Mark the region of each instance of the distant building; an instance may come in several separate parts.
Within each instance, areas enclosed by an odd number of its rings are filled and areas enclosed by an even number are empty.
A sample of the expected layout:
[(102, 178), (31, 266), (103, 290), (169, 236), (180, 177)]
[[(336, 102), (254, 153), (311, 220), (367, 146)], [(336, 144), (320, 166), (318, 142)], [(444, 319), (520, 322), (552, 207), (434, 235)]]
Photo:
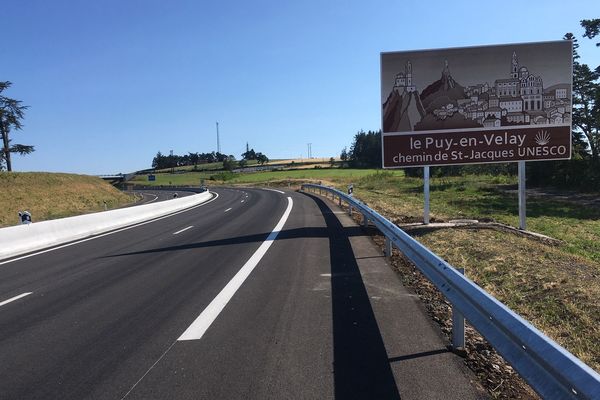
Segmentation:
[(500, 108), (507, 110), (507, 112), (519, 112), (523, 111), (523, 100), (519, 97), (504, 96), (506, 97), (500, 97), (498, 104)]
[(488, 105), (489, 103), (489, 108), (492, 108), (499, 107), (499, 99), (497, 96), (493, 95), (494, 96), (490, 96), (489, 98)]
[(497, 106), (495, 107), (491, 107), (487, 109), (485, 113), (487, 117), (493, 117), (497, 119), (501, 119), (501, 117), (507, 115), (507, 110)]
[(500, 119), (495, 117), (496, 116), (487, 116), (483, 121), (483, 126), (486, 127), (500, 127), (501, 125), (501, 121)]
[(510, 112), (506, 114), (506, 118), (509, 123), (526, 124), (530, 124), (530, 115), (524, 112)]
[(400, 91), (412, 92), (416, 90), (415, 84), (413, 86), (412, 75), (412, 65), (410, 61), (407, 61), (404, 72), (401, 72), (395, 75), (395, 82), (394, 89)]
[(542, 77), (534, 75), (530, 73), (527, 67), (519, 65), (516, 53), (513, 53), (511, 64), (510, 77), (506, 79), (497, 79), (495, 82), (495, 95), (500, 97), (499, 106), (507, 109), (508, 112), (535, 111), (539, 111), (543, 110), (548, 99), (544, 99)]
[(495, 81), (495, 92), (497, 96), (505, 97), (508, 96), (516, 97), (519, 92), (519, 79), (499, 79)]
[(471, 86), (466, 87), (465, 90), (465, 94), (469, 97), (476, 95), (478, 96), (482, 94), (487, 93), (490, 89), (488, 83), (483, 83), (485, 84), (479, 84)]

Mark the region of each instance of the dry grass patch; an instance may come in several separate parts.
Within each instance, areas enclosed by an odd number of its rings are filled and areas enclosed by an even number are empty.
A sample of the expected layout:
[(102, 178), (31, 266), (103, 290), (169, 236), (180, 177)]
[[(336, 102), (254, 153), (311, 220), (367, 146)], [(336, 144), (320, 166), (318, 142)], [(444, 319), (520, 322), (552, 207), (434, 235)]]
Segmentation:
[(550, 246), (515, 235), (491, 230), (463, 229), (449, 229), (430, 232), (416, 237), (425, 245), (456, 267), (464, 267), (468, 277), (593, 368), (600, 372), (600, 270), (600, 266), (584, 258), (564, 253), (560, 248)]
[(32, 213), (33, 221), (37, 221), (60, 218), (85, 213), (104, 210), (104, 201), (109, 209), (119, 207), (134, 202), (134, 197), (118, 190), (108, 183), (99, 178), (91, 176), (56, 173), (15, 173), (1, 172), (0, 177), (0, 226), (8, 226), (18, 224), (18, 211), (28, 210)]

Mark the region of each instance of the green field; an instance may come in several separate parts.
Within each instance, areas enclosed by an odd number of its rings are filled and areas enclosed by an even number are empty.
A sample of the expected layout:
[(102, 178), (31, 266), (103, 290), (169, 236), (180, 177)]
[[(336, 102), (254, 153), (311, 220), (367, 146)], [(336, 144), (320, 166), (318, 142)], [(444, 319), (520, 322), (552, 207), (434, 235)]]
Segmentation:
[[(479, 176), (432, 178), (430, 186), (431, 219), (444, 221), (461, 218), (495, 221), (518, 227), (518, 200), (516, 190), (516, 176)], [(585, 206), (576, 201), (562, 200), (551, 197), (531, 197), (527, 198), (527, 229), (565, 241), (564, 250), (596, 262), (600, 262), (600, 207)], [(423, 196), (423, 179), (391, 176), (385, 172), (368, 176), (360, 180), (355, 186), (356, 195), (375, 207), (389, 212), (392, 217), (398, 220), (422, 220)]]
[[(138, 185), (161, 186), (197, 186), (203, 178), (207, 185), (216, 184), (266, 184), (275, 181), (291, 180), (296, 181), (301, 180), (310, 181), (349, 182), (376, 173), (376, 170), (364, 169), (332, 169), (319, 168), (315, 169), (306, 169), (279, 171), (271, 171), (248, 173), (204, 172), (192, 172), (169, 174), (165, 173), (159, 174), (155, 174), (156, 181), (152, 182), (148, 181), (147, 175), (136, 176), (131, 182)], [(404, 176), (400, 171), (393, 174), (399, 176)]]

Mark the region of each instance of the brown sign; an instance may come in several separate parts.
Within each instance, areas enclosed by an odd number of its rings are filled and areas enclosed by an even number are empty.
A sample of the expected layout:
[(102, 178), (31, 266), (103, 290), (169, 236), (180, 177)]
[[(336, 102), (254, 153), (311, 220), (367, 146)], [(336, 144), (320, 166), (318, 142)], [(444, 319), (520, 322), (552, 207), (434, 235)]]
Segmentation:
[(389, 135), (383, 137), (383, 150), (384, 168), (431, 165), (440, 165), (501, 162), (527, 160), (569, 159), (571, 152), (571, 134), (570, 127), (549, 127), (543, 128), (527, 127), (516, 129), (509, 129), (497, 131), (476, 131), (457, 133), (435, 133), (412, 135)]
[(567, 41), (435, 50), (381, 53), (381, 88), (383, 168), (414, 166), (500, 162), (526, 160), (569, 159), (571, 154), (572, 43)]

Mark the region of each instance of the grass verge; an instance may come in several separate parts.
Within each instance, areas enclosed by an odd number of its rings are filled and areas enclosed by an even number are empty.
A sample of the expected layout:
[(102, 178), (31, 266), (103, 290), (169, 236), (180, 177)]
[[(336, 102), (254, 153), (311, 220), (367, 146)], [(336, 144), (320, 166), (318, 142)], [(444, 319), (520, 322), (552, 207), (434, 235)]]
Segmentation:
[(34, 222), (39, 221), (66, 217), (91, 212), (104, 210), (104, 201), (109, 209), (116, 208), (131, 203), (135, 200), (133, 196), (121, 192), (108, 183), (99, 178), (90, 176), (56, 173), (34, 173), (0, 172), (0, 227), (19, 224), (18, 215), (19, 211), (27, 210), (31, 212)]

